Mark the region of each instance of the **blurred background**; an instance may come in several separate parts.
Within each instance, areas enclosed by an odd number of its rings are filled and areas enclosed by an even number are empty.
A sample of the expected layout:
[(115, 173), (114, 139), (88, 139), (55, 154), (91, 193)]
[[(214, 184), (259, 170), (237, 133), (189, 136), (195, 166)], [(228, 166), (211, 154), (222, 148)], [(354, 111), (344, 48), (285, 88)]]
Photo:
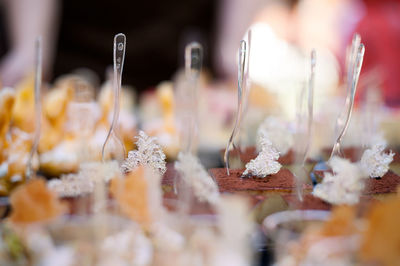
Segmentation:
[[(181, 0), (171, 1), (83, 0), (0, 0), (0, 79), (3, 87), (14, 87), (32, 73), (34, 58), (34, 41), (37, 36), (43, 37), (44, 79), (49, 84), (57, 84), (56, 80), (66, 74), (82, 76), (98, 92), (102, 84), (111, 79), (110, 70), (112, 63), (112, 41), (115, 34), (122, 32), (127, 35), (127, 48), (123, 79), (123, 84), (132, 97), (141, 128), (154, 135), (158, 135), (165, 145), (172, 145), (173, 125), (168, 115), (179, 109), (174, 91), (179, 87), (184, 60), (184, 47), (193, 40), (201, 43), (204, 48), (204, 59), (199, 100), (201, 132), (199, 142), (201, 147), (217, 149), (224, 147), (230, 133), (235, 116), (237, 99), (237, 52), (240, 40), (246, 37), (247, 30), (251, 29), (251, 51), (249, 71), (251, 90), (244, 128), (247, 128), (249, 144), (254, 144), (256, 128), (268, 113), (278, 115), (291, 121), (295, 120), (297, 95), (306, 82), (309, 71), (309, 58), (312, 48), (317, 50), (317, 62), (315, 100), (316, 122), (330, 121), (332, 125), (343, 104), (345, 89), (343, 85), (346, 49), (350, 43), (354, 33), (359, 32), (366, 49), (364, 62), (357, 94), (357, 108), (365, 106), (367, 92), (373, 92), (373, 102), (378, 102), (379, 110), (396, 110), (400, 105), (400, 2), (396, 0), (297, 0)], [(389, 141), (395, 141), (397, 137), (395, 133), (390, 133)], [(180, 149), (173, 147), (171, 154)]]
[(331, 0), (322, 2), (317, 0), (254, 0), (250, 1), (236, 0), (219, 0), (134, 1), (122, 0), (114, 1), (96, 0), (79, 1), (43, 0), (2, 0), (0, 22), (0, 75), (4, 86), (12, 86), (31, 70), (33, 59), (33, 42), (36, 36), (42, 35), (44, 39), (45, 76), (48, 81), (82, 67), (89, 68), (97, 74), (98, 82), (105, 80), (106, 69), (112, 62), (112, 36), (119, 32), (126, 33), (128, 41), (124, 83), (132, 85), (140, 92), (155, 86), (161, 81), (170, 79), (183, 63), (183, 48), (189, 41), (198, 40), (205, 48), (205, 68), (214, 79), (236, 79), (236, 53), (239, 41), (250, 26), (255, 28), (254, 39), (254, 72), (255, 82), (264, 85), (270, 84), (266, 77), (273, 70), (288, 78), (296, 72), (295, 60), (302, 54), (307, 54), (312, 47), (321, 50), (329, 65), (329, 78), (333, 82), (342, 72), (345, 50), (354, 32), (359, 32), (367, 50), (363, 74), (374, 71), (377, 80), (382, 86), (385, 103), (391, 106), (400, 105), (400, 78), (398, 74), (400, 61), (400, 2), (395, 0)]

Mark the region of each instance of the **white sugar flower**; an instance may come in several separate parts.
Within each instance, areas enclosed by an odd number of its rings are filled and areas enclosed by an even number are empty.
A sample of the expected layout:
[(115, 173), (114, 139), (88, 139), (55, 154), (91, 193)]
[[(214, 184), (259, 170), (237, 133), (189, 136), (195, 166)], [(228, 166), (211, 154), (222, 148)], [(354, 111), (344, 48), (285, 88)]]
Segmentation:
[(246, 169), (241, 177), (251, 176), (255, 176), (260, 178), (264, 178), (268, 175), (275, 174), (281, 169), (281, 164), (277, 161), (279, 158), (279, 153), (273, 146), (271, 142), (266, 135), (262, 133), (259, 141), (260, 143), (261, 150), (257, 157), (246, 164)]
[(394, 153), (391, 151), (388, 153), (384, 152), (386, 148), (386, 142), (380, 142), (365, 150), (360, 161), (360, 164), (365, 174), (372, 178), (377, 178), (382, 177), (386, 174), (389, 169), (389, 165), (393, 160)]
[(175, 168), (178, 172), (183, 180), (193, 188), (195, 196), (202, 202), (208, 202), (211, 204), (216, 204), (219, 198), (219, 192), (218, 187), (214, 180), (210, 176), (204, 168), (196, 157), (189, 153), (184, 153), (180, 152), (178, 156), (178, 161), (175, 162)]
[(63, 197), (73, 197), (92, 193), (94, 191), (95, 183), (101, 181), (108, 182), (112, 179), (121, 175), (121, 172), (118, 165), (117, 161), (111, 161), (106, 163), (94, 162), (82, 163), (79, 172), (76, 174), (71, 174), (63, 175), (58, 179), (49, 180), (48, 185), (49, 189), (57, 193), (58, 196)]
[(93, 192), (94, 188), (94, 184), (91, 179), (84, 178), (78, 174), (66, 174), (68, 175), (63, 175), (58, 179), (54, 179), (49, 181), (47, 185), (49, 189), (53, 191), (60, 197), (74, 197), (89, 194)]
[[(289, 128), (288, 123), (277, 117), (269, 116), (263, 122), (259, 127), (257, 133), (257, 137), (259, 141), (263, 135), (266, 135), (276, 149), (279, 151), (281, 155), (285, 155), (294, 144), (293, 134), (290, 132)], [(258, 150), (262, 150), (260, 146), (257, 146)]]
[(357, 163), (352, 163), (348, 160), (338, 157), (334, 157), (328, 162), (333, 171), (333, 174), (326, 172), (321, 184), (316, 185), (313, 191), (313, 195), (322, 199), (332, 204), (350, 204), (350, 205), (358, 203), (361, 192), (364, 190), (365, 182), (365, 176)]
[(157, 138), (153, 137), (149, 137), (144, 131), (140, 131), (136, 141), (137, 150), (129, 151), (128, 157), (124, 162), (121, 167), (124, 172), (129, 172), (141, 165), (148, 166), (155, 171), (163, 175), (166, 171), (166, 163), (165, 161), (166, 157), (160, 146), (157, 142)]

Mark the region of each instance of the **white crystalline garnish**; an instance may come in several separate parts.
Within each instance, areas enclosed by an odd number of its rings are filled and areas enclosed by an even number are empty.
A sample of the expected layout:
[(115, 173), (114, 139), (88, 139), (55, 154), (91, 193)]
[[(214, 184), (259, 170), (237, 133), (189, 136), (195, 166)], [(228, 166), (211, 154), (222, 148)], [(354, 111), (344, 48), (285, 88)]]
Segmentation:
[(195, 196), (202, 202), (207, 202), (211, 204), (216, 204), (219, 198), (219, 192), (218, 187), (214, 180), (210, 176), (201, 164), (199, 160), (194, 156), (192, 154), (180, 152), (178, 156), (178, 161), (176, 161), (174, 166), (180, 175), (183, 180), (193, 188)]
[(257, 157), (246, 164), (246, 170), (243, 172), (242, 177), (251, 176), (262, 178), (272, 174), (276, 174), (281, 168), (281, 164), (277, 161), (279, 158), (279, 153), (273, 146), (271, 142), (265, 134), (261, 134), (260, 143), (261, 150)]
[(393, 160), (394, 153), (391, 150), (389, 153), (385, 153), (386, 146), (386, 142), (379, 142), (371, 147), (370, 149), (366, 149), (363, 154), (360, 163), (361, 167), (365, 174), (372, 178), (377, 178), (382, 177), (386, 174), (389, 169), (389, 165)]
[(116, 161), (111, 161), (106, 163), (94, 162), (90, 162), (81, 164), (80, 171), (76, 174), (71, 174), (63, 175), (58, 179), (53, 179), (48, 182), (48, 187), (55, 192), (61, 197), (73, 197), (92, 193), (94, 189), (95, 183), (101, 181), (108, 182), (112, 179), (122, 174)]
[(129, 172), (141, 165), (149, 166), (152, 170), (159, 172), (162, 176), (166, 171), (166, 163), (165, 161), (166, 157), (160, 146), (157, 142), (157, 138), (153, 137), (149, 137), (144, 131), (140, 131), (136, 141), (137, 150), (129, 151), (128, 157), (124, 162), (121, 167), (124, 172)]
[[(285, 155), (294, 144), (293, 134), (289, 130), (287, 122), (283, 121), (283, 120), (273, 116), (268, 116), (259, 127), (257, 133), (257, 139), (260, 140), (264, 134), (266, 135), (273, 145), (280, 153), (281, 155)], [(258, 144), (257, 149), (261, 151), (261, 148)]]
[(360, 195), (364, 188), (366, 176), (356, 163), (352, 163), (348, 160), (337, 157), (333, 157), (329, 162), (334, 174), (329, 173), (325, 173), (322, 183), (316, 185), (313, 191), (313, 195), (322, 199), (332, 204), (350, 204), (350, 205), (358, 203)]
[(82, 195), (89, 194), (93, 191), (94, 187), (94, 183), (90, 179), (84, 178), (78, 174), (66, 174), (68, 175), (63, 175), (58, 179), (54, 179), (49, 181), (47, 185), (49, 189), (55, 192), (60, 197), (74, 197)]

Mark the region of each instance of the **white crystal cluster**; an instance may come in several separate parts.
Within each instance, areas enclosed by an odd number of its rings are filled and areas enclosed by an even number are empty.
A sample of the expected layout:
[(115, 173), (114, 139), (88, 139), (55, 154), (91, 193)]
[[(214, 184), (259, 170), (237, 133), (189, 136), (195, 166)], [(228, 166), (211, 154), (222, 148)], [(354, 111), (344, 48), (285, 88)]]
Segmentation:
[(144, 131), (140, 131), (136, 141), (137, 150), (129, 151), (128, 157), (124, 162), (121, 167), (124, 172), (129, 172), (141, 165), (148, 166), (155, 171), (162, 175), (166, 172), (166, 163), (165, 161), (166, 157), (161, 147), (157, 142), (157, 138), (153, 137), (149, 137)]
[(58, 179), (53, 179), (48, 182), (48, 188), (56, 193), (60, 197), (74, 197), (82, 195), (90, 194), (94, 189), (94, 183), (90, 179), (84, 178), (79, 174), (66, 174), (68, 175), (63, 175)]
[(175, 168), (178, 172), (183, 180), (193, 188), (195, 195), (199, 201), (204, 202), (208, 202), (211, 204), (216, 204), (219, 198), (219, 193), (218, 186), (214, 180), (210, 176), (205, 169), (201, 164), (198, 158), (189, 153), (184, 153), (180, 152), (178, 156), (178, 161), (175, 162)]
[(360, 195), (364, 188), (366, 176), (365, 175), (357, 163), (352, 163), (348, 160), (338, 157), (334, 157), (328, 162), (333, 171), (333, 174), (329, 173), (325, 173), (323, 180), (320, 184), (316, 185), (313, 191), (313, 195), (322, 199), (332, 204), (348, 204), (352, 205), (358, 203)]
[(261, 150), (256, 158), (251, 160), (250, 162), (246, 164), (246, 169), (243, 174), (242, 177), (253, 176), (263, 178), (267, 176), (272, 174), (276, 174), (281, 168), (281, 164), (277, 161), (279, 158), (279, 153), (274, 147), (269, 139), (266, 134), (261, 134), (259, 141)]
[[(288, 123), (281, 119), (277, 117), (273, 116), (268, 116), (259, 127), (257, 133), (257, 137), (259, 141), (265, 134), (272, 143), (275, 148), (279, 151), (281, 155), (285, 155), (290, 149), (293, 146), (294, 142), (293, 134), (289, 129)], [(259, 144), (256, 148), (260, 151), (262, 148)]]
[(94, 189), (96, 182), (102, 181), (107, 182), (116, 177), (121, 175), (117, 161), (112, 161), (105, 163), (93, 162), (85, 163), (81, 164), (80, 171), (76, 174), (71, 174), (63, 175), (58, 179), (49, 180), (48, 185), (49, 189), (57, 193), (58, 196), (63, 197), (73, 197), (92, 193)]
[(391, 151), (387, 153), (385, 152), (386, 144), (383, 140), (383, 142), (379, 142), (375, 144), (370, 148), (365, 150), (362, 156), (360, 163), (361, 167), (365, 174), (372, 178), (377, 178), (382, 177), (386, 174), (389, 169), (389, 165), (393, 160), (394, 153)]

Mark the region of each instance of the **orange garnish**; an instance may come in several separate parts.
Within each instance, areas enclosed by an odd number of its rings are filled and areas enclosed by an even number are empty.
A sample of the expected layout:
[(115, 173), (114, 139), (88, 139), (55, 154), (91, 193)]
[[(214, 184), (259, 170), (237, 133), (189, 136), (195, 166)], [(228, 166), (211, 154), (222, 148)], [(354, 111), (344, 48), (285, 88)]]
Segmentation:
[(12, 110), (15, 100), (15, 96), (13, 91), (9, 89), (4, 89), (0, 95), (0, 138), (3, 138), (9, 130), (10, 122), (12, 115)]
[(133, 220), (144, 225), (150, 222), (151, 219), (148, 207), (149, 206), (148, 193), (148, 184), (146, 179), (145, 179), (143, 166), (132, 171), (124, 178), (115, 178), (111, 180), (110, 189), (111, 193), (116, 200), (121, 209), (122, 213), (126, 215)]
[(10, 220), (15, 223), (30, 223), (49, 220), (54, 218), (66, 212), (66, 206), (60, 202), (55, 194), (48, 189), (43, 179), (34, 179), (18, 187), (11, 195), (10, 199), (12, 210)]
[(372, 205), (371, 209), (366, 218), (367, 218), (368, 224), (366, 229), (362, 236), (362, 243), (360, 251), (360, 255), (363, 260), (376, 263), (379, 265), (397, 265), (400, 261), (400, 231), (399, 227), (400, 221), (400, 196), (395, 196), (395, 197), (388, 199), (383, 202), (377, 202)]
[(341, 236), (351, 235), (357, 233), (357, 229), (354, 223), (356, 216), (356, 212), (354, 207), (346, 205), (335, 207), (332, 211), (331, 217), (323, 226), (321, 230), (321, 235), (328, 237)]
[(17, 127), (22, 130), (26, 132), (33, 132), (35, 124), (34, 123), (35, 119), (34, 118), (34, 78), (33, 73), (23, 79), (16, 87), (16, 91), (15, 102), (13, 106), (12, 114), (13, 126)]

